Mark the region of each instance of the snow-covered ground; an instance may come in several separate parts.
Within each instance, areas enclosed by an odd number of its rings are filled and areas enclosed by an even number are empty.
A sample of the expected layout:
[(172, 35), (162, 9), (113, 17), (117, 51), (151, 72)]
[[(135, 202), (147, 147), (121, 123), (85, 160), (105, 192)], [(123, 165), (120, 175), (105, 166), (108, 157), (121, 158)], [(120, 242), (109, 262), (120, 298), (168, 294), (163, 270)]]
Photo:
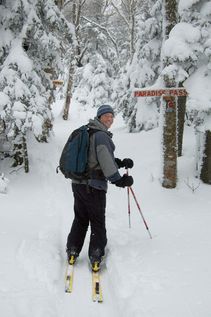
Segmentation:
[(202, 183), (194, 177), (194, 135), (191, 128), (186, 128), (184, 139), (184, 155), (178, 161), (178, 185), (176, 189), (167, 190), (161, 187), (159, 179), (160, 175), (160, 134), (159, 129), (147, 132), (129, 134), (120, 117), (117, 117), (112, 129), (116, 146), (116, 157), (131, 157), (136, 164), (130, 172), (135, 181), (133, 188), (152, 235), (151, 240), (136, 206), (131, 196), (131, 229), (128, 224), (127, 190), (110, 185), (107, 197), (107, 213), (108, 255), (102, 273), (102, 283), (104, 300), (103, 304), (93, 303), (91, 299), (91, 275), (89, 270), (87, 252), (89, 234), (75, 269), (73, 294), (64, 294), (65, 252), (66, 239), (73, 217), (73, 201), (70, 183), (55, 171), (62, 148), (71, 130), (81, 124), (86, 123), (88, 118), (95, 116), (95, 110), (83, 111), (72, 106), (69, 121), (63, 121), (59, 115), (61, 104), (57, 103), (54, 110), (56, 117), (53, 137), (48, 144), (40, 144), (32, 139), (30, 143), (30, 173), (26, 174), (21, 170), (9, 174), (8, 161), (0, 161), (0, 168), (9, 180), (7, 194), (0, 194), (0, 248), (1, 252), (0, 271), (0, 305), (1, 317), (65, 317), (69, 316), (92, 317), (211, 317), (211, 275), (210, 271), (211, 253), (211, 205), (210, 186)]

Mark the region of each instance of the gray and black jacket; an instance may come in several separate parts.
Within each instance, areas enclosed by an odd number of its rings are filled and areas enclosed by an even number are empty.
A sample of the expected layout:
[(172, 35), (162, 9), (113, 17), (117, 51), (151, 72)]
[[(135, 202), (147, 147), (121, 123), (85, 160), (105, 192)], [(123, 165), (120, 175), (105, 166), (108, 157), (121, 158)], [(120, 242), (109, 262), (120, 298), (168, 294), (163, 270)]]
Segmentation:
[[(90, 172), (90, 178), (88, 181), (88, 185), (94, 188), (101, 190), (107, 191), (107, 181), (114, 182), (120, 179), (121, 176), (118, 170), (117, 164), (115, 163), (115, 159), (114, 154), (115, 146), (112, 140), (112, 133), (108, 131), (107, 127), (101, 123), (97, 116), (94, 120), (90, 119), (88, 125), (89, 128), (94, 130), (95, 132), (91, 134), (90, 138), (89, 159), (88, 163)], [(74, 183), (79, 183), (78, 181), (73, 180)], [(81, 183), (87, 183), (87, 181), (82, 181)]]

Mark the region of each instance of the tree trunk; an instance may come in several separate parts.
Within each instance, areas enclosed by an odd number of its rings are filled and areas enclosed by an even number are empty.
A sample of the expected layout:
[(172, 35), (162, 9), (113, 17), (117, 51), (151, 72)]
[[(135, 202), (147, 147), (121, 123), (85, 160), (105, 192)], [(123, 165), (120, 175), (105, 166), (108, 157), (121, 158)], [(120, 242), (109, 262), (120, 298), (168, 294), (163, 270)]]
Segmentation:
[(163, 157), (164, 161), (163, 170), (163, 179), (162, 186), (166, 188), (172, 188), (176, 187), (177, 175), (177, 144), (176, 121), (176, 106), (175, 97), (169, 96), (169, 97), (165, 96), (163, 97), (164, 107), (165, 111), (164, 116), (163, 139)]
[(135, 5), (133, 1), (131, 4), (130, 2), (130, 7), (129, 24), (130, 40), (130, 60), (132, 63), (133, 55), (134, 57), (135, 47), (134, 48), (135, 41)]
[(202, 166), (201, 171), (200, 178), (204, 183), (211, 184), (211, 131), (209, 130), (208, 129), (205, 133), (205, 138), (204, 153), (202, 162)]
[[(163, 175), (162, 186), (166, 188), (175, 188), (177, 180), (177, 142), (176, 123), (177, 119), (176, 110), (176, 102), (175, 97), (167, 97), (167, 96), (163, 98), (164, 110), (164, 114), (163, 138)], [(168, 37), (171, 30), (177, 22), (176, 16), (177, 8), (177, 4), (176, 0), (164, 0), (165, 10), (165, 16), (164, 18), (166, 22), (164, 33), (166, 38), (164, 40)], [(176, 87), (176, 83), (174, 79), (165, 76), (164, 79), (165, 86), (169, 88)], [(169, 65), (168, 61), (164, 60), (164, 67)]]
[(57, 5), (60, 10), (62, 10), (64, 4), (64, 0), (56, 0), (55, 3)]
[(23, 136), (22, 141), (23, 158), (24, 162), (24, 167), (25, 173), (28, 173), (29, 171), (29, 161), (28, 156), (27, 145), (25, 136)]
[(75, 27), (75, 33), (77, 41), (77, 43), (75, 49), (74, 56), (71, 57), (69, 72), (67, 87), (66, 94), (64, 110), (63, 117), (64, 120), (67, 120), (69, 115), (69, 111), (72, 95), (72, 91), (74, 78), (75, 68), (76, 67), (75, 63), (77, 63), (77, 66), (82, 66), (81, 61), (82, 58), (81, 53), (79, 30), (80, 30), (80, 23), (81, 11), (83, 4), (84, 6), (85, 1), (79, 0), (79, 2), (74, 1), (73, 3), (72, 16), (72, 20)]
[(13, 167), (21, 166), (23, 165), (25, 172), (28, 173), (29, 171), (29, 163), (27, 147), (26, 138), (19, 130), (19, 132), (17, 131), (18, 135), (17, 133), (16, 139), (14, 145), (14, 152), (13, 156), (14, 162), (12, 166)]
[(68, 81), (66, 93), (65, 103), (63, 117), (64, 120), (68, 120), (70, 104), (72, 96), (73, 77), (74, 75), (74, 66), (71, 64), (69, 71)]
[[(177, 109), (178, 113), (177, 118), (178, 122), (177, 126), (178, 134), (178, 157), (182, 156), (183, 141), (184, 127), (185, 118), (186, 108), (186, 101), (187, 97), (185, 96), (180, 96), (178, 99), (178, 107)], [(183, 83), (179, 83), (179, 87), (183, 87)]]

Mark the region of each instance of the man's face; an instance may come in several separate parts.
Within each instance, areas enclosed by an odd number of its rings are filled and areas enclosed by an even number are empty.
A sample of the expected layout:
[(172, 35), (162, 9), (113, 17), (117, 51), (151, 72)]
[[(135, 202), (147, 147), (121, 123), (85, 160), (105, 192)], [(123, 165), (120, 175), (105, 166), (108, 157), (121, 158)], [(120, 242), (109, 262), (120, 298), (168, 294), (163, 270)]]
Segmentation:
[(114, 118), (113, 114), (109, 113), (107, 113), (100, 116), (100, 122), (104, 124), (108, 129), (110, 128), (113, 122)]

